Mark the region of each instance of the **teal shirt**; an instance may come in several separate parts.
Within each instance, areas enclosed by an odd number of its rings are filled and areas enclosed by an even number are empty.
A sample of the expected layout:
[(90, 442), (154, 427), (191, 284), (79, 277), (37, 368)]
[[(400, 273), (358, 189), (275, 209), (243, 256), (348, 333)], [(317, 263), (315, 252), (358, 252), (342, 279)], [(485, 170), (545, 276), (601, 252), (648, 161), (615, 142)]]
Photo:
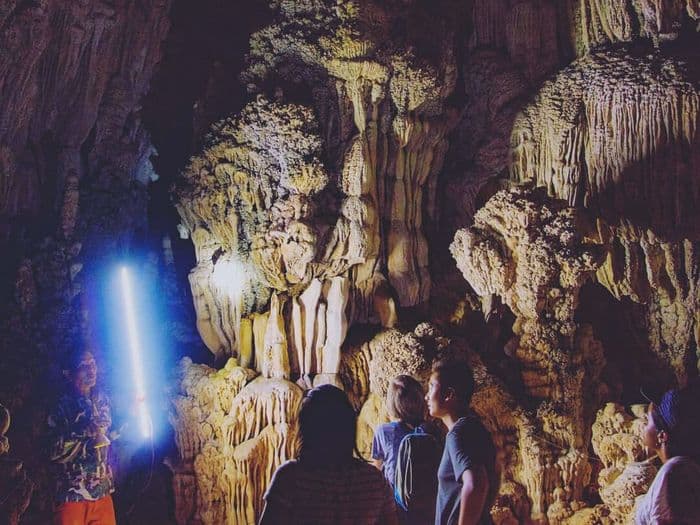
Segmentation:
[(109, 427), (111, 423), (111, 412), (108, 397), (96, 391), (89, 398), (73, 393), (68, 393), (63, 395), (48, 416), (50, 458), (54, 465), (56, 485), (55, 500), (60, 503), (65, 502), (94, 501), (106, 496), (114, 491), (113, 476), (108, 460), (108, 446), (94, 449), (92, 438), (88, 434), (88, 429), (94, 421), (100, 421), (102, 425)]

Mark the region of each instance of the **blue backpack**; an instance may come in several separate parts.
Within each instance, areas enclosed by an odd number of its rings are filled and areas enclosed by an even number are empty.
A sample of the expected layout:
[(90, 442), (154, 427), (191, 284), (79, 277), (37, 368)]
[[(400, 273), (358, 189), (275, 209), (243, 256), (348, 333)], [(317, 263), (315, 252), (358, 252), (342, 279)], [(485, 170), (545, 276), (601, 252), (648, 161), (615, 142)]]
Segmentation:
[(426, 432), (419, 426), (411, 433), (403, 437), (398, 450), (395, 470), (394, 489), (395, 500), (400, 508), (407, 512), (425, 510), (434, 510), (438, 486), (437, 473), (442, 454), (438, 441), (434, 436)]

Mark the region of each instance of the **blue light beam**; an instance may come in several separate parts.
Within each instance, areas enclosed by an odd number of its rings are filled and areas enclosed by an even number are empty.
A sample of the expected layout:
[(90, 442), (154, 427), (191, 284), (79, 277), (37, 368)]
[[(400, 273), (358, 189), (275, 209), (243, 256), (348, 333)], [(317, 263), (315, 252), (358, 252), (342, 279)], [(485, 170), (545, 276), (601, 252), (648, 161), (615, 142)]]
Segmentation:
[(144, 438), (151, 438), (153, 434), (152, 424), (146, 400), (146, 394), (141, 357), (142, 349), (137, 325), (132, 280), (128, 267), (122, 266), (120, 269), (120, 277), (122, 292), (123, 305), (126, 321), (127, 332), (134, 384), (136, 399), (137, 416), (138, 416), (140, 430)]

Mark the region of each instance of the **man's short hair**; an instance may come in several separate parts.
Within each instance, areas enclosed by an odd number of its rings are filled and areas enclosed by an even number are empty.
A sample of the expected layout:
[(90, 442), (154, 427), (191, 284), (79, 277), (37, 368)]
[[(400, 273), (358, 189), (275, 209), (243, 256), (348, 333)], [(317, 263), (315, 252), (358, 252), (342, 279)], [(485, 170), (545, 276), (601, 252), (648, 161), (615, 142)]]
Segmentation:
[(441, 390), (452, 389), (458, 399), (467, 406), (470, 404), (475, 386), (473, 371), (466, 361), (459, 359), (449, 358), (451, 359), (442, 359), (435, 362), (432, 367), (432, 372), (438, 374)]

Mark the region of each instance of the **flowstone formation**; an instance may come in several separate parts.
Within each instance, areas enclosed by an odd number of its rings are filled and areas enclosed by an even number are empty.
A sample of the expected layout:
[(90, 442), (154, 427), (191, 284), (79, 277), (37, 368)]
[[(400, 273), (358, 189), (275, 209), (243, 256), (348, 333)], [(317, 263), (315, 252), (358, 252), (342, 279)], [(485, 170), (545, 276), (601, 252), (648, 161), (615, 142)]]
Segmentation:
[(678, 58), (656, 51), (641, 55), (632, 49), (622, 48), (614, 51), (598, 51), (581, 58), (544, 85), (535, 101), (524, 109), (513, 127), (511, 176), (518, 181), (530, 181), (547, 188), (549, 193), (572, 204), (587, 207), (596, 218), (599, 239), (612, 246), (605, 262), (597, 272), (598, 280), (617, 298), (628, 297), (633, 301), (647, 305), (648, 344), (663, 366), (670, 370), (681, 385), (696, 367), (700, 328), (698, 315), (700, 274), (698, 260), (700, 213), (700, 135), (697, 130), (700, 112), (700, 77), (692, 57)]
[(580, 287), (590, 279), (602, 261), (602, 247), (586, 244), (583, 218), (563, 202), (547, 200), (543, 191), (518, 187), (498, 192), (475, 214), (473, 227), (457, 231), (451, 250), (458, 267), (474, 290), (482, 297), (497, 295), (515, 314), (514, 336), (505, 349), (520, 371), (525, 398), (517, 401), (536, 410), (535, 424), (542, 442), (536, 454), (531, 450), (519, 450), (521, 457), (532, 461), (515, 478), (523, 479), (538, 471), (542, 474), (536, 482), (525, 484), (532, 503), (532, 517), (539, 518), (544, 514), (554, 522), (569, 516), (583, 505), (583, 490), (590, 478), (591, 469), (586, 452), (592, 418), (584, 408), (598, 403), (598, 393), (595, 388), (604, 364), (602, 347), (592, 334), (589, 326), (580, 325), (574, 320)]
[(603, 465), (598, 474), (598, 482), (600, 489), (600, 496), (603, 503), (580, 513), (577, 517), (581, 522), (630, 523), (634, 522), (634, 510), (639, 498), (646, 493), (657, 471), (656, 458), (647, 458), (643, 437), (644, 428), (646, 424), (646, 405), (634, 405), (629, 413), (622, 407), (614, 403), (607, 403), (598, 413), (592, 429), (592, 447)]
[(195, 365), (187, 358), (181, 362), (178, 378), (178, 390), (174, 397), (174, 412), (172, 417), (179, 457), (170, 461), (176, 498), (175, 515), (178, 523), (200, 523), (223, 524), (255, 523), (262, 510), (262, 497), (277, 466), (296, 455), (296, 417), (302, 397), (302, 390), (294, 384), (282, 379), (268, 379), (257, 377), (255, 371), (237, 366), (233, 358), (222, 369), (216, 370), (204, 365)]
[[(652, 471), (641, 459), (635, 424), (616, 406), (596, 413), (642, 377), (626, 377), (610, 387), (604, 383), (624, 352), (603, 346), (600, 326), (581, 321), (597, 306), (584, 303), (591, 288), (601, 283), (620, 301), (621, 317), (638, 315), (628, 300), (646, 306), (646, 319), (634, 326), (656, 361), (640, 361), (641, 374), (658, 367), (660, 384), (672, 376), (678, 384), (697, 372), (699, 264), (697, 260), (699, 215), (698, 80), (695, 27), (700, 11), (697, 0), (565, 0), (475, 0), (465, 8), (456, 2), (308, 0), (271, 3), (271, 23), (253, 34), (243, 78), (252, 100), (238, 113), (215, 124), (175, 185), (174, 198), (182, 223), (179, 231), (193, 241), (197, 263), (190, 276), (199, 332), (222, 371), (183, 361), (173, 417), (180, 457), (173, 465), (179, 523), (252, 523), (259, 515), (265, 484), (278, 464), (295, 454), (296, 412), (303, 390), (325, 382), (344, 387), (359, 415), (358, 448), (368, 455), (373, 426), (386, 420), (384, 397), (391, 376), (408, 372), (425, 381), (432, 360), (468, 337), (466, 316), (478, 317), (479, 298), (493, 341), (457, 351), (474, 366), (478, 387), (473, 403), (498, 445), (501, 488), (492, 515), (496, 523), (624, 522), (632, 512), (626, 499), (641, 493)], [(598, 487), (602, 504), (587, 508)]]
[[(199, 333), (220, 364), (230, 358), (257, 377), (233, 397), (233, 407), (247, 391), (251, 403), (269, 399), (275, 415), (262, 416), (224, 407), (225, 416), (202, 427), (207, 435), (192, 430), (201, 414), (209, 414), (211, 402), (204, 393), (219, 384), (213, 369), (203, 374), (194, 364), (183, 362), (182, 378), (198, 373), (200, 388), (182, 390), (175, 403), (174, 425), (181, 459), (174, 467), (179, 523), (199, 520), (203, 523), (253, 523), (261, 511), (261, 498), (272, 471), (292, 455), (296, 413), (303, 389), (327, 382), (347, 388), (357, 407), (375, 406), (366, 428), (385, 420), (374, 384), (387, 382), (374, 376), (371, 356), (361, 348), (383, 347), (384, 335), (374, 344), (371, 330), (360, 333), (357, 350), (343, 345), (352, 326), (370, 322), (390, 330), (398, 321), (398, 309), (425, 303), (430, 293), (427, 229), (436, 216), (436, 183), (447, 146), (446, 136), (452, 125), (444, 104), (455, 83), (453, 2), (441, 2), (432, 9), (420, 4), (310, 1), (274, 3), (275, 22), (253, 35), (245, 79), (256, 96), (240, 113), (213, 125), (201, 152), (191, 159), (173, 193), (182, 222), (181, 233), (192, 238), (198, 264), (190, 273)], [(244, 418), (255, 431), (240, 441), (217, 438), (236, 428), (237, 418)], [(210, 481), (222, 470), (231, 473), (223, 485)], [(283, 392), (289, 401), (280, 403), (272, 392)], [(430, 14), (433, 22), (427, 32), (422, 22)], [(313, 98), (299, 95), (306, 87)]]

